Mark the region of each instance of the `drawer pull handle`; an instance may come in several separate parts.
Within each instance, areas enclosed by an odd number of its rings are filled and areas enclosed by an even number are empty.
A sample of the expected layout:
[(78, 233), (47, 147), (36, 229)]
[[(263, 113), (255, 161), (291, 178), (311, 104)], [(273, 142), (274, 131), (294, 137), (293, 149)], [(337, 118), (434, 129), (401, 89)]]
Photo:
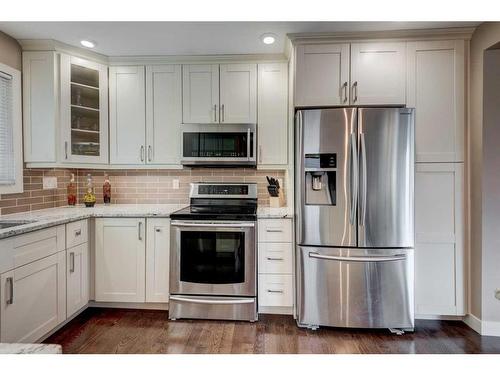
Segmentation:
[(75, 271), (75, 254), (76, 253), (72, 252), (70, 254), (70, 273), (74, 273)]
[(266, 257), (267, 260), (274, 261), (281, 261), (284, 259), (280, 257), (278, 257), (280, 258), (276, 257)]
[(265, 230), (268, 232), (274, 233), (283, 232), (283, 230), (281, 229), (275, 229), (269, 228)]
[(75, 231), (75, 236), (80, 236), (82, 232), (81, 229), (79, 229)]
[(278, 290), (274, 289), (276, 290), (271, 289), (267, 289), (267, 292), (270, 293), (284, 293), (284, 291), (282, 290)]
[(13, 277), (8, 277), (7, 279), (6, 277), (6, 282), (9, 283), (9, 297), (6, 302), (6, 304), (10, 305), (13, 304), (14, 300), (14, 290)]

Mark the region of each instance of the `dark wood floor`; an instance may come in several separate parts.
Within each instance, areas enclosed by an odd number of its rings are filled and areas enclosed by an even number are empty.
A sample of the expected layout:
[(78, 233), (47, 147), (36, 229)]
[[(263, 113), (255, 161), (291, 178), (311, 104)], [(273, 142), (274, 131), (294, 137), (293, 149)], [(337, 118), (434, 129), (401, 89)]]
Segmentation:
[(368, 330), (321, 328), (317, 331), (299, 329), (291, 316), (260, 315), (258, 323), (187, 320), (167, 321), (167, 311), (158, 311), (90, 308), (47, 339), (45, 343), (62, 344), (64, 353), (333, 353), (496, 353), (500, 353), (500, 338), (482, 337), (461, 322), (455, 321), (435, 321), (417, 320), (415, 332), (400, 336), (392, 335), (386, 330)]

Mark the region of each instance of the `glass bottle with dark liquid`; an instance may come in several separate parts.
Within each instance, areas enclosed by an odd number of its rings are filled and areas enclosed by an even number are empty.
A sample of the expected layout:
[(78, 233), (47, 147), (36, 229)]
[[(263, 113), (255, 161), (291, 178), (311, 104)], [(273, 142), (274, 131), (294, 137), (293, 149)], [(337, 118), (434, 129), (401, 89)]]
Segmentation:
[(68, 205), (73, 206), (75, 206), (77, 198), (76, 194), (76, 190), (75, 177), (73, 173), (72, 172), (70, 181), (67, 187), (67, 197)]
[(104, 177), (103, 192), (103, 198), (104, 204), (110, 204), (111, 202), (111, 185), (109, 179), (109, 177), (106, 173)]

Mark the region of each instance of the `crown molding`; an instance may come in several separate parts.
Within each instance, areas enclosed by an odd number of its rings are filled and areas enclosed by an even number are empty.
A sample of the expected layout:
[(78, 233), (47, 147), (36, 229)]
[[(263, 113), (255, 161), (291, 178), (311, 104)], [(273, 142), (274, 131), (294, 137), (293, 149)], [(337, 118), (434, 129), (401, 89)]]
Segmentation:
[(322, 43), (330, 41), (362, 41), (385, 40), (389, 39), (409, 41), (418, 40), (430, 40), (457, 39), (470, 40), (476, 27), (469, 27), (467, 28), (421, 29), (383, 31), (361, 32), (345, 32), (323, 33), (295, 33), (287, 34), (287, 37), (291, 40), (293, 45), (315, 43)]
[(105, 55), (97, 53), (87, 49), (75, 47), (55, 40), (47, 39), (26, 39), (18, 41), (21, 46), (23, 51), (52, 51), (70, 54), (70, 55), (90, 60), (99, 63), (108, 64), (109, 58)]

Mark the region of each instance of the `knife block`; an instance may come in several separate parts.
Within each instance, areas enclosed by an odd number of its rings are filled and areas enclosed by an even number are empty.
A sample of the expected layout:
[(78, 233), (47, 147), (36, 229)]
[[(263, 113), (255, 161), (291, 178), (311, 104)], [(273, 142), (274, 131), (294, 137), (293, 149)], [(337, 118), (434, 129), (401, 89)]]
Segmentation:
[(284, 206), (285, 205), (284, 194), (283, 196), (283, 192), (280, 188), (279, 196), (277, 197), (272, 197), (272, 196), (268, 199), (270, 199), (270, 207), (273, 208), (279, 208)]

